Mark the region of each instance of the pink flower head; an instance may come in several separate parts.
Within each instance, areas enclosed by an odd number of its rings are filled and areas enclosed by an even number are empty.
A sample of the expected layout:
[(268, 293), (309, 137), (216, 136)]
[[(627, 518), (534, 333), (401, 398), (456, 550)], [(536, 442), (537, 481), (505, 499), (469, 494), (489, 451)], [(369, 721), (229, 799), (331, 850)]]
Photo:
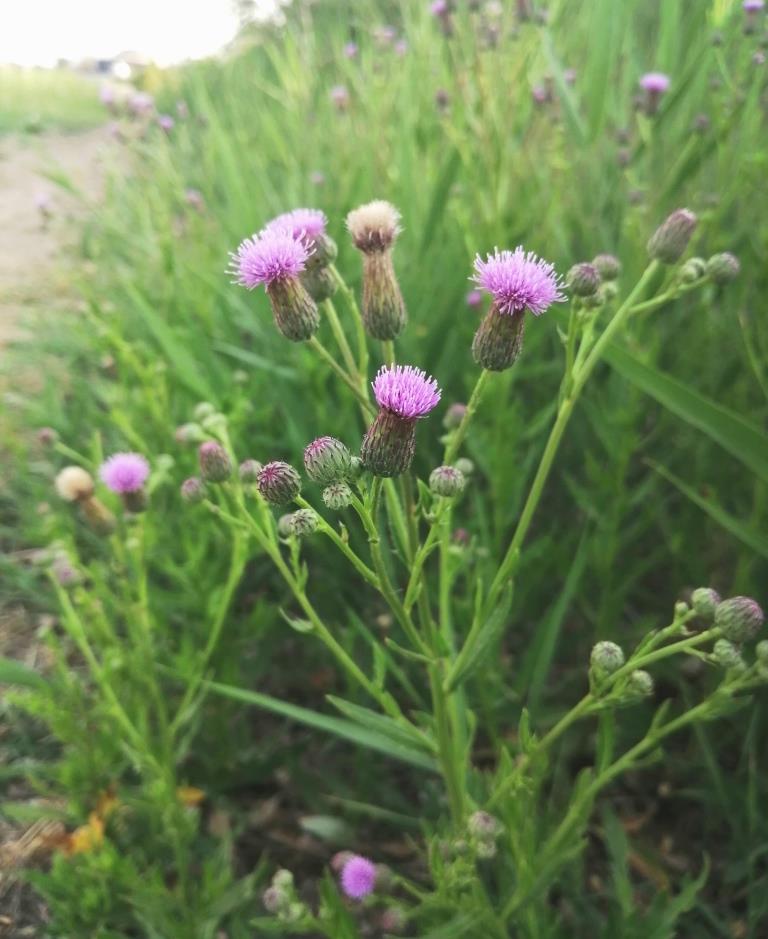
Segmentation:
[(663, 94), (669, 89), (670, 83), (670, 79), (666, 74), (658, 72), (651, 72), (643, 75), (640, 79), (639, 84), (642, 89), (652, 94)]
[(742, 6), (744, 11), (748, 13), (756, 13), (761, 11), (764, 7), (764, 0), (744, 0)]
[(407, 40), (403, 39), (398, 39), (394, 44), (394, 50), (397, 55), (401, 57), (405, 56), (408, 51), (408, 45)]
[(139, 115), (145, 114), (153, 109), (154, 105), (154, 98), (150, 94), (143, 92), (135, 92), (129, 99), (128, 104), (129, 108), (134, 114)]
[(565, 296), (559, 291), (562, 285), (553, 265), (539, 258), (532, 252), (525, 252), (521, 245), (514, 252), (497, 249), (483, 261), (478, 254), (474, 263), (475, 273), (471, 279), (480, 287), (491, 294), (499, 312), (510, 315), (527, 309), (537, 316), (543, 313), (552, 303), (565, 301)]
[(174, 118), (171, 115), (163, 114), (159, 116), (157, 122), (159, 127), (168, 134), (172, 130), (175, 124)]
[(266, 224), (265, 231), (288, 231), (294, 239), (299, 239), (306, 237), (313, 240), (326, 232), (327, 218), (323, 212), (315, 209), (300, 208), (281, 214)]
[(112, 106), (115, 102), (115, 94), (113, 88), (109, 85), (105, 84), (100, 87), (99, 94), (100, 102), (106, 106)]
[(465, 301), (468, 307), (473, 308), (478, 308), (482, 303), (482, 292), (476, 289), (472, 289), (466, 294)]
[(349, 42), (344, 45), (343, 49), (343, 53), (346, 58), (352, 59), (356, 57), (358, 53), (358, 45), (354, 42)]
[(448, 12), (448, 4), (447, 0), (433, 0), (430, 5), (430, 12), (435, 16), (445, 16)]
[(243, 241), (236, 252), (231, 254), (230, 272), (235, 275), (236, 282), (250, 290), (261, 284), (269, 287), (274, 281), (294, 279), (303, 271), (309, 256), (309, 251), (304, 241), (295, 239), (288, 231), (278, 229), (264, 231)]
[(330, 91), (330, 96), (333, 103), (341, 110), (345, 109), (349, 103), (350, 97), (348, 89), (343, 85), (334, 85)]
[(405, 420), (413, 420), (423, 417), (436, 407), (440, 400), (441, 392), (436, 380), (421, 370), (412, 366), (391, 365), (381, 367), (372, 384), (374, 395), (378, 405)]
[(361, 900), (373, 892), (376, 880), (376, 867), (373, 862), (359, 855), (354, 855), (347, 860), (342, 869), (340, 879), (343, 892), (349, 897), (355, 900)]
[(119, 494), (139, 491), (144, 485), (148, 477), (150, 470), (148, 462), (142, 455), (132, 452), (125, 452), (112, 455), (100, 466), (99, 475), (103, 483), (112, 491)]

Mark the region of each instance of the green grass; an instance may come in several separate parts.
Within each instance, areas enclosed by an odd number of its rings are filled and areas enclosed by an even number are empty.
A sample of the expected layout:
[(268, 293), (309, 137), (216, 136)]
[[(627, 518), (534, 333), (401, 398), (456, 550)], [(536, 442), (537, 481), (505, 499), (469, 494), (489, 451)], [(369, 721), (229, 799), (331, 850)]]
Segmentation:
[(0, 69), (0, 134), (11, 133), (35, 133), (45, 130), (75, 131), (98, 125), (104, 121), (104, 107), (99, 103), (97, 83), (93, 80), (64, 69), (39, 69), (5, 66)]
[[(118, 448), (172, 456), (147, 517), (147, 560), (161, 682), (172, 699), (217, 615), (233, 547), (224, 531), (178, 501), (177, 485), (196, 470), (195, 449), (172, 438), (198, 401), (209, 400), (226, 413), (237, 456), (299, 462), (302, 447), (318, 434), (335, 434), (355, 448), (362, 430), (353, 399), (308, 349), (277, 336), (263, 292), (246, 293), (228, 282), (228, 252), (280, 210), (314, 204), (327, 212), (344, 276), (359, 288), (360, 264), (342, 225), (348, 209), (375, 197), (392, 200), (404, 216), (394, 259), (411, 318), (397, 355), (439, 377), (446, 403), (467, 398), (478, 374), (469, 351), (478, 316), (464, 302), (474, 253), (522, 244), (556, 263), (558, 271), (607, 250), (621, 257), (625, 292), (646, 266), (646, 239), (668, 212), (686, 204), (701, 216), (691, 253), (735, 252), (743, 273), (726, 291), (710, 286), (633, 320), (591, 382), (571, 423), (524, 549), (507, 631), (468, 686), (484, 744), (507, 742), (526, 704), (537, 729), (549, 727), (583, 692), (588, 651), (597, 638), (631, 645), (697, 585), (765, 600), (768, 497), (765, 372), (768, 226), (764, 196), (766, 71), (751, 61), (763, 34), (744, 36), (739, 4), (664, 2), (552, 2), (547, 26), (505, 20), (497, 47), (477, 41), (479, 23), (462, 8), (454, 37), (446, 42), (423, 3), (327, 2), (291, 9), (285, 30), (257, 33), (236, 56), (171, 73), (159, 95), (161, 111), (183, 98), (192, 113), (169, 134), (128, 132), (132, 157), (82, 231), (84, 312), (15, 354), (13, 368), (53, 351), (67, 362), (71, 377), (16, 405), (17, 434), (4, 442), (26, 470), (1, 488), (0, 534), (7, 552), (61, 540), (88, 561), (91, 587), (77, 596), (84, 610), (95, 595), (128, 636), (131, 606), (119, 587), (122, 565), (50, 495), (51, 476), (69, 458), (28, 441), (31, 429), (52, 425), (89, 466)], [(545, 904), (519, 925), (522, 936), (672, 936), (677, 915), (689, 934), (716, 939), (742, 921), (748, 939), (761, 939), (765, 928), (766, 756), (762, 743), (767, 701), (763, 691), (751, 706), (682, 738), (656, 763), (612, 789), (586, 858), (570, 867), (559, 884), (563, 910)], [(344, 727), (347, 740), (359, 738), (323, 697), (355, 695), (312, 640), (288, 628), (277, 608), (291, 603), (260, 554), (250, 558), (213, 665), (217, 683), (246, 692), (206, 699), (179, 772), (234, 815), (233, 871), (267, 853), (317, 879), (322, 864), (242, 833), (253, 791), (272, 792), (275, 769), (289, 776), (291, 813), (339, 814), (355, 826), (363, 849), (397, 836), (399, 827), (374, 813), (436, 819), (437, 790), (414, 771), (297, 727)], [(59, 912), (61, 934), (107, 922), (117, 935), (173, 935), (163, 916), (163, 872), (173, 865), (164, 829), (104, 713), (84, 745), (76, 718), (95, 698), (87, 683), (60, 676), (67, 706), (35, 705), (66, 747), (39, 787), (68, 799), (72, 819), (82, 822), (100, 790), (119, 777), (139, 829), (114, 833), (92, 920), (75, 919), (77, 885), (95, 876), (84, 858), (80, 880), (60, 863), (40, 887)], [(466, 446), (478, 470), (455, 518), (494, 559), (509, 541), (553, 418), (561, 371), (563, 315), (552, 312), (528, 324), (524, 354), (514, 369), (495, 377)], [(360, 662), (375, 654), (366, 629), (383, 611), (319, 545), (306, 548), (313, 599)], [(257, 910), (252, 885), (215, 919), (234, 886), (205, 866), (198, 911), (240, 936)], [(147, 661), (115, 650), (107, 666), (120, 699), (139, 714), (150, 687), (135, 683)], [(5, 560), (10, 599), (47, 612), (56, 605), (37, 570)], [(681, 846), (686, 872), (664, 868), (675, 899), (653, 900), (653, 881), (638, 873), (637, 854), (657, 865), (663, 836)], [(671, 73), (672, 87), (652, 121), (632, 108), (638, 77), (653, 68)], [(660, 694), (684, 708), (707, 687), (707, 674), (668, 667), (659, 674)], [(551, 800), (565, 799), (588, 750), (586, 732), (559, 754)], [(421, 479), (439, 462), (442, 409), (420, 429), (416, 468)], [(372, 26), (394, 22), (409, 44), (403, 57), (371, 36)], [(657, 814), (637, 838), (623, 832), (617, 819), (649, 807)], [(649, 714), (630, 712), (616, 733), (628, 744)], [(530, 89), (551, 75), (553, 103), (536, 107)], [(328, 94), (336, 83), (350, 88), (350, 108), (340, 114)], [(461, 579), (457, 629), (465, 629), (473, 606)], [(206, 857), (213, 838), (189, 835), (194, 858)], [(287, 724), (242, 710), (246, 701), (289, 719)], [(184, 203), (188, 187), (202, 192), (202, 213)], [(706, 886), (695, 883), (706, 855), (712, 861)], [(354, 37), (360, 58), (344, 59), (342, 45)], [(338, 804), (374, 806), (363, 820)], [(471, 562), (486, 576), (491, 563), (481, 551)], [(120, 902), (109, 908), (109, 885), (119, 885)], [(435, 106), (439, 88), (449, 96), (446, 111)], [(710, 120), (706, 132), (692, 130), (702, 113)], [(497, 887), (514, 875), (499, 864)], [(401, 658), (404, 688), (414, 675)]]

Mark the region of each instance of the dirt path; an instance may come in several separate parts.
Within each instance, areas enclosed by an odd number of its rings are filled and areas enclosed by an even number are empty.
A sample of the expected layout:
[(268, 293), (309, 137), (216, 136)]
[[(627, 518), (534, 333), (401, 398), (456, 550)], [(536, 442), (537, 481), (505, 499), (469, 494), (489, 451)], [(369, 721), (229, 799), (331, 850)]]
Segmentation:
[(78, 199), (67, 193), (44, 175), (48, 172), (66, 175), (89, 202), (99, 198), (103, 187), (105, 163), (114, 156), (115, 149), (106, 126), (87, 131), (69, 134), (53, 132), (31, 137), (0, 137), (0, 345), (23, 335), (36, 310), (66, 303), (69, 290), (65, 250), (77, 236), (77, 226), (72, 224), (73, 220), (87, 210)]

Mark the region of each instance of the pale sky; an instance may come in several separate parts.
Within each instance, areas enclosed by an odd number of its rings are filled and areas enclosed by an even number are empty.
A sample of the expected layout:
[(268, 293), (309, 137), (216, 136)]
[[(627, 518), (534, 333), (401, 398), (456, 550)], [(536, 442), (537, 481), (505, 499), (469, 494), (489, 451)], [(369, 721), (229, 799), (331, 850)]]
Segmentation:
[[(214, 53), (234, 37), (237, 23), (231, 0), (0, 0), (0, 62), (24, 65), (53, 65), (57, 59), (108, 58), (124, 50), (140, 51), (163, 65)], [(257, 5), (265, 12), (278, 6), (280, 0), (257, 0)]]

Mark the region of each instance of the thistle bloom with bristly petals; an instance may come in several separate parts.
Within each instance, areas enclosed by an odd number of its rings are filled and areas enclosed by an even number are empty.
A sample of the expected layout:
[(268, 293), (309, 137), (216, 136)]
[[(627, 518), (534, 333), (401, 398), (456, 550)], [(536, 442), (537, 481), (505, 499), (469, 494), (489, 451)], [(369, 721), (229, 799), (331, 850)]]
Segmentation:
[(655, 94), (663, 94), (669, 89), (670, 83), (670, 79), (666, 74), (658, 72), (651, 72), (643, 75), (639, 81), (640, 87), (645, 91)]
[(310, 339), (319, 326), (319, 316), (315, 302), (301, 283), (300, 276), (305, 269), (310, 255), (310, 249), (303, 238), (295, 238), (291, 232), (282, 227), (268, 229), (242, 242), (237, 251), (231, 255), (230, 272), (235, 275), (235, 282), (249, 289), (264, 285), (271, 304), (276, 327), (290, 341), (300, 341)]
[(344, 865), (341, 871), (340, 881), (343, 892), (350, 898), (356, 900), (362, 900), (374, 891), (377, 873), (375, 864), (366, 858), (354, 854)]
[(136, 492), (142, 489), (149, 475), (150, 470), (149, 463), (142, 455), (132, 452), (121, 452), (111, 456), (100, 466), (99, 475), (103, 483), (113, 492), (120, 494)]
[(321, 210), (309, 208), (299, 208), (281, 214), (266, 224), (264, 231), (269, 232), (281, 231), (290, 233), (293, 238), (302, 241), (308, 249), (308, 256), (305, 262), (305, 268), (324, 267), (333, 262), (338, 254), (335, 242), (327, 235), (327, 217)]
[(484, 260), (478, 254), (474, 263), (475, 272), (471, 279), (481, 288), (491, 294), (493, 301), (490, 309), (476, 331), (472, 347), (474, 359), (481, 367), (493, 371), (501, 371), (513, 365), (522, 348), (525, 310), (539, 316), (552, 304), (566, 299), (561, 291), (562, 283), (552, 264), (519, 246), (513, 251), (497, 249)]
[(380, 411), (364, 437), (361, 448), (361, 459), (364, 467), (377, 476), (390, 477), (399, 475), (407, 471), (411, 464), (415, 450), (416, 421), (430, 413), (439, 402), (441, 393), (437, 382), (423, 371), (411, 366), (391, 366), (381, 367), (372, 385)]

